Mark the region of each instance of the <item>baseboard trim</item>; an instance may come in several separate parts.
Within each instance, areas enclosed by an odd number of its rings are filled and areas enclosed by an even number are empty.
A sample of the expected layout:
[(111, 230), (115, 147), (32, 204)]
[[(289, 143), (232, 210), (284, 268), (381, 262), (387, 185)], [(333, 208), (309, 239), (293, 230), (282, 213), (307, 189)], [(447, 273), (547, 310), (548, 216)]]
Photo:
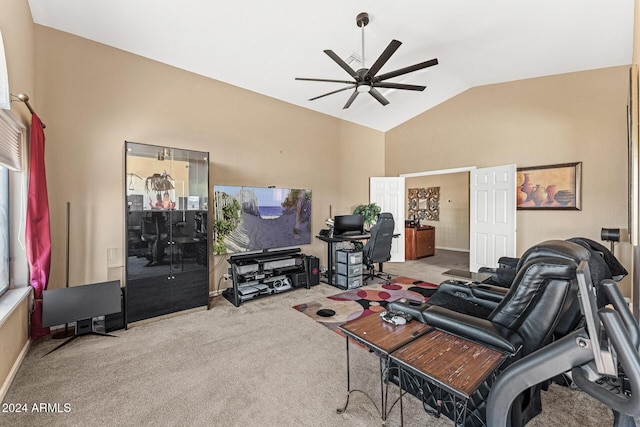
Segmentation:
[(470, 249), (453, 248), (445, 247), (437, 247), (434, 249), (439, 250), (445, 250), (461, 252), (465, 252), (469, 253), (470, 251)]
[(189, 309), (181, 310), (183, 311), (174, 312), (149, 318), (129, 323), (128, 323), (127, 327), (130, 328), (143, 325), (152, 323), (163, 320), (196, 312), (208, 310), (206, 306), (199, 306), (201, 307), (196, 307)]
[(0, 388), (0, 402), (4, 400), (7, 393), (18, 371), (26, 356), (31, 343), (30, 337), (25, 343), (12, 368), (6, 378), (4, 382)]

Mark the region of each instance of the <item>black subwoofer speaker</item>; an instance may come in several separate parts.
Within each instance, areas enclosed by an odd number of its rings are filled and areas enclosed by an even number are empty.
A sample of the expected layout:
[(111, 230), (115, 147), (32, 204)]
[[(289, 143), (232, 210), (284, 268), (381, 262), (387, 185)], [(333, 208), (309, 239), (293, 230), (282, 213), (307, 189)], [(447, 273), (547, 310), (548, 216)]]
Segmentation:
[(304, 287), (308, 287), (307, 282), (307, 274), (304, 272), (300, 273), (294, 273), (289, 276), (291, 281), (292, 286), (295, 288)]
[(319, 258), (312, 256), (306, 256), (305, 261), (305, 268), (307, 276), (307, 281), (308, 285), (318, 285), (320, 282), (320, 269)]

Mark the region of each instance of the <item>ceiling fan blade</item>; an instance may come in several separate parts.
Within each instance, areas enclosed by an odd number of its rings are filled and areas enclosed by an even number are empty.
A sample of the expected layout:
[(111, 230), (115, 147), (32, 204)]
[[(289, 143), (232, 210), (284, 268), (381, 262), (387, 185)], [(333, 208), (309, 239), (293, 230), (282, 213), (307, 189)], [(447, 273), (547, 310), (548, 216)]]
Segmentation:
[(372, 81), (377, 82), (382, 81), (391, 78), (405, 74), (439, 64), (437, 59), (431, 59), (433, 60), (426, 61), (421, 63), (406, 67), (393, 71), (374, 77)]
[(350, 86), (343, 88), (327, 93), (309, 99), (309, 101), (315, 100), (323, 97), (337, 93), (343, 91), (354, 88), (355, 86), (356, 85), (351, 85), (353, 86)]
[(370, 94), (384, 106), (385, 106), (390, 103), (389, 102), (389, 101), (380, 94), (376, 89), (372, 87), (369, 92)]
[(388, 82), (377, 82), (372, 84), (373, 87), (377, 87), (395, 89), (411, 90), (418, 91), (422, 91), (427, 87), (425, 86), (413, 85)]
[(354, 90), (352, 94), (344, 106), (343, 109), (346, 109), (350, 107), (350, 106), (359, 94), (360, 93), (356, 90)]
[(390, 43), (380, 56), (375, 62), (369, 69), (365, 76), (365, 77), (373, 78), (376, 74), (384, 65), (400, 46), (402, 44), (400, 41), (394, 39)]
[(343, 60), (336, 54), (331, 50), (324, 50), (325, 53), (332, 59), (342, 68), (353, 77), (356, 81), (360, 81), (361, 79), (359, 75)]
[(324, 82), (340, 83), (349, 84), (354, 84), (354, 82), (353, 81), (341, 80), (327, 79), (307, 78), (300, 78), (296, 77), (295, 80), (307, 81)]

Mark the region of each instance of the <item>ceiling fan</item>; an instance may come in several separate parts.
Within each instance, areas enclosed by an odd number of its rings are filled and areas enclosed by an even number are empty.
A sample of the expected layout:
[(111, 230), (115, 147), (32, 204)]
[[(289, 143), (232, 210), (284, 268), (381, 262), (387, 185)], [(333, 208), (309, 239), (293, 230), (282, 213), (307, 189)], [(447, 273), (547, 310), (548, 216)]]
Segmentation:
[(387, 47), (370, 68), (365, 68), (364, 61), (364, 28), (369, 22), (369, 14), (363, 11), (356, 18), (356, 23), (362, 30), (362, 68), (355, 70), (331, 50), (323, 50), (326, 54), (352, 77), (354, 81), (343, 80), (308, 78), (294, 78), (298, 80), (322, 82), (343, 83), (350, 86), (308, 99), (310, 101), (350, 89), (355, 89), (342, 109), (347, 109), (360, 93), (368, 93), (383, 105), (390, 103), (376, 88), (385, 88), (420, 91), (425, 90), (425, 86), (386, 82), (389, 79), (438, 64), (438, 60), (434, 59), (382, 74), (376, 75), (400, 46), (401, 42), (393, 39)]

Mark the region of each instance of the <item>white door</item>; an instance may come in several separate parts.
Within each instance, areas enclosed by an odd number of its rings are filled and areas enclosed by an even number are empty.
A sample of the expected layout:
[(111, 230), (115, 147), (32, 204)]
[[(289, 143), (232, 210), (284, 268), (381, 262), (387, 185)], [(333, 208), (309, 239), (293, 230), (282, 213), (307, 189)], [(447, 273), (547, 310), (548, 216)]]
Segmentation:
[(405, 177), (370, 177), (370, 203), (374, 203), (381, 207), (381, 212), (388, 212), (393, 215), (395, 224), (394, 234), (400, 235), (393, 239), (391, 254), (391, 262), (404, 262), (405, 258), (404, 237), (404, 231), (405, 211), (404, 207), (405, 197)]
[(498, 260), (501, 256), (515, 257), (516, 245), (516, 164), (472, 170), (470, 174), (470, 270), (476, 273), (481, 266), (496, 267)]

